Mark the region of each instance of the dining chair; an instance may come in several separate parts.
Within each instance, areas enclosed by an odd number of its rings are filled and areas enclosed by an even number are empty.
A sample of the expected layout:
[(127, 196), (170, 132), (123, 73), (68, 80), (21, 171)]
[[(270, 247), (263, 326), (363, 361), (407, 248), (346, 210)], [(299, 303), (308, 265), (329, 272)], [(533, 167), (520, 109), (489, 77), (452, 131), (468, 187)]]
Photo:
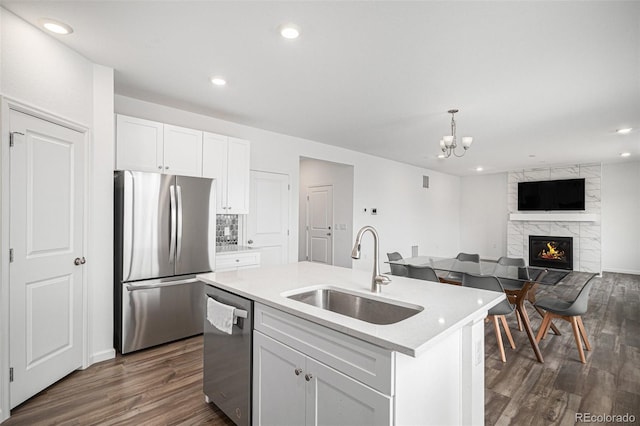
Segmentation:
[[(390, 264), (391, 275), (402, 276), (407, 276), (407, 267), (402, 265)], [(398, 252), (393, 252), (391, 253), (387, 253), (388, 260), (393, 261), (402, 260), (403, 256)]]
[(587, 312), (588, 304), (588, 296), (593, 283), (593, 276), (582, 288), (575, 299), (572, 301), (568, 301), (553, 297), (545, 297), (536, 302), (536, 306), (545, 312), (541, 326), (536, 337), (537, 342), (545, 338), (553, 319), (558, 318), (562, 319), (571, 323), (581, 362), (586, 363), (582, 345), (581, 336), (586, 349), (590, 352), (591, 348), (583, 322), (581, 317)]
[(438, 277), (435, 272), (430, 266), (426, 266), (408, 265), (407, 267), (408, 273), (407, 277), (412, 278), (419, 279), (423, 280), (436, 282), (440, 282)]
[[(522, 277), (522, 271), (527, 273), (527, 269), (519, 269), (526, 266), (524, 259), (520, 258), (512, 258), (503, 256), (498, 259), (496, 267), (495, 274), (493, 275), (500, 276), (502, 271), (508, 271), (508, 269), (517, 267), (519, 277)], [(500, 281), (506, 293), (513, 292), (517, 292), (521, 290), (525, 282), (513, 279), (499, 278)], [(519, 332), (523, 330), (521, 320), (519, 314), (516, 312), (517, 323)]]
[[(459, 272), (455, 272), (451, 271), (446, 276), (441, 279), (441, 281), (446, 283), (459, 285), (462, 281), (463, 277), (463, 273)], [(480, 262), (480, 258), (478, 254), (470, 254), (461, 252), (456, 256), (456, 260), (461, 261), (471, 262), (478, 263)]]
[[(518, 277), (522, 279), (530, 279), (529, 271), (526, 267), (525, 260), (521, 258), (512, 258), (503, 256), (498, 259), (494, 275), (499, 276), (501, 271), (501, 270), (506, 272), (509, 268), (518, 268)], [(511, 303), (515, 303), (516, 296), (522, 289), (525, 283), (524, 281), (513, 279), (499, 278), (502, 285)], [(544, 313), (541, 309), (535, 306), (537, 284), (534, 284), (529, 291), (525, 299), (531, 303), (531, 304), (540, 316), (543, 317)], [(523, 331), (522, 322), (519, 312), (516, 312), (517, 325), (519, 331)], [(552, 329), (555, 335), (560, 335), (559, 330), (552, 324)]]
[[(492, 308), (488, 312), (487, 319), (492, 320), (493, 322), (502, 362), (506, 362), (506, 357), (500, 329), (499, 321), (501, 322), (512, 349), (516, 348), (508, 325), (506, 321), (505, 315), (512, 313), (515, 309), (513, 305), (508, 300), (504, 300)], [(504, 290), (500, 282), (495, 276), (479, 275), (464, 273), (462, 280), (462, 286), (467, 287), (493, 291), (504, 293)]]

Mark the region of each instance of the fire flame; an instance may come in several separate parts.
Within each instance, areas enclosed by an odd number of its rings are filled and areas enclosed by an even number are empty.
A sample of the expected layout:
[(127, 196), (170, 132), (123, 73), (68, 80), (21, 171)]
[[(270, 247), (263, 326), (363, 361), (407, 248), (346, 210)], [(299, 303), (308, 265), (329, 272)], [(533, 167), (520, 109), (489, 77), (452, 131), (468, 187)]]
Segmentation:
[(561, 260), (564, 258), (565, 254), (563, 250), (558, 250), (555, 246), (553, 242), (548, 242), (546, 245), (549, 250), (544, 250), (544, 249), (540, 252), (539, 257), (545, 259), (557, 260)]

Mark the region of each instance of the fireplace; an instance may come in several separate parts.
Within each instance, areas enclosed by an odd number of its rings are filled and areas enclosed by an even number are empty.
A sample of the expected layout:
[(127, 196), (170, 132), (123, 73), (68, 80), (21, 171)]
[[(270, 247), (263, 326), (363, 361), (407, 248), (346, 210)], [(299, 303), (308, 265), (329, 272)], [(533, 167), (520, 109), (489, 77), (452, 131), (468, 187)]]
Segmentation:
[(534, 266), (547, 268), (573, 270), (573, 237), (537, 236), (529, 235), (529, 265)]

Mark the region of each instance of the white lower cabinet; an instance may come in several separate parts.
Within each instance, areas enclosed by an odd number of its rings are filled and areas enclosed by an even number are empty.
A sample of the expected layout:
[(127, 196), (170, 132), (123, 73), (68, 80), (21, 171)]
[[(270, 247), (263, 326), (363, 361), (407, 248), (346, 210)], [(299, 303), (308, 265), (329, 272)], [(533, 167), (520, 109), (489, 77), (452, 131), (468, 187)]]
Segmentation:
[(392, 425), (393, 403), (393, 383), (391, 379), (394, 359), (392, 352), (263, 305), (256, 303), (254, 320), (253, 369), (253, 425)]
[(256, 250), (248, 252), (239, 252), (217, 253), (216, 256), (216, 271), (219, 272), (229, 271), (252, 268), (256, 268), (260, 266), (261, 260), (260, 252)]
[(340, 372), (297, 351), (257, 331), (254, 332), (254, 425), (390, 425), (392, 408), (392, 398), (377, 391)]
[(256, 302), (254, 310), (253, 381), (253, 425), (422, 425), (484, 425), (484, 313), (459, 328), (439, 337), (414, 357), (384, 348), (288, 313)]

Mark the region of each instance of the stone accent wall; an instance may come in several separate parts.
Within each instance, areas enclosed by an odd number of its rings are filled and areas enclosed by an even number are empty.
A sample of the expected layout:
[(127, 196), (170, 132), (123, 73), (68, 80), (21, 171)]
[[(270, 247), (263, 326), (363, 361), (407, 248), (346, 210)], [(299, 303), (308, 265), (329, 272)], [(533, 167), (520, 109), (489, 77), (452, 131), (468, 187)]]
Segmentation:
[[(528, 235), (539, 235), (573, 237), (574, 251), (573, 256), (574, 262), (573, 269), (579, 271), (601, 273), (601, 184), (602, 169), (601, 164), (587, 164), (550, 168), (540, 168), (508, 172), (508, 213), (522, 213), (517, 211), (517, 183), (523, 181), (530, 181), (581, 178), (585, 178), (585, 212), (567, 212), (577, 214), (592, 214), (597, 215), (597, 221), (578, 221), (574, 220), (560, 221), (532, 221), (508, 220), (507, 239), (507, 249), (509, 257), (523, 257), (528, 263)], [(540, 212), (540, 218), (544, 219), (545, 212)]]

